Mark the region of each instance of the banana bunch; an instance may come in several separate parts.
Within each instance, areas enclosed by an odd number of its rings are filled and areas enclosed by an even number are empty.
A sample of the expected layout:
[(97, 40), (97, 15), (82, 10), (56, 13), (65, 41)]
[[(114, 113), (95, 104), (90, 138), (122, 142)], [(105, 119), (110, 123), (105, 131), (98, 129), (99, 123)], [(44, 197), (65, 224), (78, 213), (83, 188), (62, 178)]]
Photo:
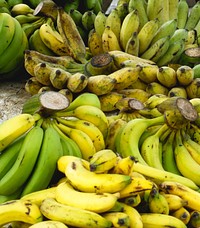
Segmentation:
[(11, 72), (22, 67), (23, 65), (24, 50), (28, 48), (28, 41), (26, 36), (19, 22), (9, 14), (7, 13), (0, 13), (0, 35), (1, 39), (0, 50), (0, 78), (3, 79), (7, 79), (12, 76), (12, 77), (16, 77), (16, 75), (9, 75)]
[[(16, 213), (15, 220), (8, 216), (6, 220), (2, 218), (2, 224), (9, 224), (14, 226), (41, 227), (56, 227), (88, 227), (88, 225), (92, 227), (128, 227), (132, 228), (137, 227), (179, 227), (183, 228), (190, 227), (198, 227), (199, 221), (199, 199), (200, 195), (198, 191), (199, 187), (194, 184), (191, 180), (177, 175), (172, 175), (168, 172), (163, 172), (140, 163), (131, 156), (122, 158), (113, 151), (109, 149), (103, 149), (96, 153), (87, 160), (69, 155), (61, 156), (58, 160), (57, 165), (58, 169), (64, 176), (52, 187), (27, 194), (14, 201), (16, 205), (23, 204), (27, 202), (39, 209), (40, 216), (38, 220), (17, 219), (20, 213), (21, 207), (15, 207)], [(10, 213), (13, 203), (9, 204), (1, 204), (4, 214), (6, 209), (6, 213)]]
[(127, 1), (119, 1), (114, 9), (106, 16), (105, 13), (99, 12), (94, 19), (94, 27), (90, 32), (88, 36), (88, 46), (92, 54), (94, 55), (114, 50), (120, 50), (136, 56), (156, 62), (159, 67), (172, 63), (177, 63), (181, 60), (181, 56), (187, 48), (198, 47), (199, 45), (199, 38), (200, 8), (199, 1), (190, 9), (186, 0), (176, 1), (159, 1), (155, 0), (145, 1), (129, 0)]

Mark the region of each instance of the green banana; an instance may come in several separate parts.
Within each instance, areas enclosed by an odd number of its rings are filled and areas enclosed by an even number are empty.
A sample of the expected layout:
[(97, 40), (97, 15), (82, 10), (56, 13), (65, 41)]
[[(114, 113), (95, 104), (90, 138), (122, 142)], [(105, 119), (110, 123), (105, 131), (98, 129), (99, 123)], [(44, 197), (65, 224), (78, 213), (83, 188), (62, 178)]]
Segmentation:
[(16, 16), (15, 15), (15, 20), (16, 18), (21, 25), (25, 23), (31, 23), (36, 21), (40, 19), (42, 17), (40, 16), (36, 16), (32, 14), (26, 14), (28, 15), (21, 14)]
[(198, 0), (196, 3), (191, 9), (189, 13), (187, 21), (185, 25), (185, 29), (189, 30), (193, 30), (200, 19), (200, 3)]
[(50, 126), (51, 127), (47, 127), (44, 131), (44, 137), (40, 151), (37, 161), (30, 177), (28, 181), (24, 187), (22, 192), (21, 195), (23, 196), (29, 193), (47, 188), (52, 178), (57, 166), (57, 161), (63, 154), (62, 146), (58, 132), (53, 128)]
[(94, 28), (94, 22), (96, 15), (93, 11), (89, 10), (87, 11), (85, 11), (82, 16), (82, 20), (81, 20), (83, 28), (87, 31), (89, 31)]
[(35, 126), (28, 132), (24, 140), (17, 158), (15, 162), (9, 171), (4, 176), (0, 181), (0, 194), (4, 195), (8, 195), (14, 193), (18, 189), (26, 182), (30, 175), (32, 171), (38, 157), (42, 143), (43, 137), (43, 130), (40, 126)]
[(177, 28), (180, 29), (185, 28), (186, 22), (188, 18), (189, 8), (188, 4), (186, 0), (180, 0), (178, 4), (177, 20)]

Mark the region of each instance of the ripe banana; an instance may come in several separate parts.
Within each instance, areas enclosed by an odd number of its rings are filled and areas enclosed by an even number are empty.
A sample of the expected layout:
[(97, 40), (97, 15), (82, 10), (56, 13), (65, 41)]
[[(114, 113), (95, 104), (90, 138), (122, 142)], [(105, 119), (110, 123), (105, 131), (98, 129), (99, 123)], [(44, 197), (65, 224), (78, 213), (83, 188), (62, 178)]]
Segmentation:
[(117, 160), (117, 156), (114, 151), (113, 151), (109, 149), (103, 149), (98, 151), (93, 155), (93, 156), (89, 158), (90, 168), (91, 171), (97, 173), (105, 173), (113, 168), (116, 164)]
[(139, 44), (138, 33), (136, 32), (134, 32), (128, 40), (126, 44), (125, 51), (126, 53), (136, 56), (140, 55), (139, 54)]
[(126, 213), (122, 212), (105, 212), (102, 216), (106, 219), (112, 223), (112, 226), (117, 227), (130, 227), (130, 218)]
[(104, 51), (103, 52), (102, 42), (102, 38), (99, 34), (96, 29), (92, 29), (92, 31), (91, 29), (88, 35), (88, 46), (90, 51), (93, 57), (94, 56), (95, 56), (103, 53)]
[(0, 124), (0, 151), (2, 151), (10, 144), (19, 137), (23, 135), (25, 133), (32, 128), (35, 123), (36, 119), (32, 115), (28, 114), (19, 114), (7, 120), (6, 120)]
[(83, 192), (75, 190), (72, 185), (66, 181), (67, 182), (60, 183), (56, 188), (56, 194), (55, 198), (57, 202), (70, 206), (90, 211), (92, 212), (101, 213), (105, 212), (109, 210), (114, 206), (116, 202), (118, 197), (114, 194), (108, 193), (96, 194), (98, 193)]
[(159, 68), (157, 72), (157, 78), (160, 83), (164, 86), (170, 88), (174, 88), (172, 87), (176, 86), (177, 82), (177, 72), (171, 67), (167, 66), (163, 66)]
[[(51, 220), (54, 220), (62, 222), (67, 225), (79, 227), (86, 228), (90, 226), (94, 228), (98, 228), (111, 227), (111, 222), (104, 218), (100, 215), (96, 213), (90, 211), (77, 208), (66, 205), (59, 203), (54, 199), (50, 198), (46, 198), (42, 203), (40, 207), (40, 209), (43, 215), (47, 218)], [(51, 209), (53, 208), (54, 210)]]
[(42, 221), (43, 220), (43, 216), (41, 212), (40, 211), (39, 207), (35, 204), (28, 201), (17, 200), (13, 200), (13, 201), (6, 202), (1, 204), (0, 217), (0, 225), (4, 225), (10, 222), (17, 221), (19, 221), (30, 224), (34, 224)]
[(30, 226), (32, 228), (57, 228), (55, 227), (60, 228), (67, 228), (67, 226), (63, 223), (62, 222), (49, 220), (50, 221), (45, 221), (39, 222), (35, 224)]
[(177, 79), (180, 85), (185, 86), (189, 85), (193, 80), (194, 78), (194, 72), (192, 68), (188, 66), (184, 65), (182, 66), (180, 66), (176, 71), (176, 73)]
[(187, 225), (189, 223), (191, 215), (190, 217), (190, 211), (184, 207), (182, 207), (178, 209), (171, 213), (171, 215), (179, 219), (185, 224)]
[(68, 165), (65, 170), (65, 174), (66, 176), (69, 180), (73, 187), (74, 187), (80, 191), (89, 192), (94, 192), (99, 193), (104, 192), (113, 193), (117, 192), (121, 190), (130, 183), (131, 179), (130, 176), (126, 175), (118, 174), (113, 174), (103, 173), (97, 174), (88, 170), (83, 166), (83, 162), (79, 159), (77, 157), (77, 159), (68, 164)]

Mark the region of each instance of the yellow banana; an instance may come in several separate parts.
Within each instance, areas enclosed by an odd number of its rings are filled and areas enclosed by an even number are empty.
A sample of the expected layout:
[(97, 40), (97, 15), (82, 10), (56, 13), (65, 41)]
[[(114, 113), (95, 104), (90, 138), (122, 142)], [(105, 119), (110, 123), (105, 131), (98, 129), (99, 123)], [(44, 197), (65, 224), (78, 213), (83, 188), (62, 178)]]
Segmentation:
[(176, 87), (171, 88), (168, 93), (169, 98), (170, 97), (179, 96), (180, 97), (187, 98), (187, 93), (185, 88), (181, 86), (174, 86)]
[(157, 78), (160, 83), (164, 86), (168, 88), (172, 88), (172, 87), (176, 86), (177, 82), (177, 76), (176, 71), (172, 68), (168, 66), (163, 66), (159, 68), (157, 72)]
[(35, 123), (36, 119), (32, 115), (23, 113), (25, 114), (19, 114), (11, 118), (4, 121), (0, 124), (0, 151), (4, 150), (6, 147), (19, 137), (21, 136), (33, 127)]
[(128, 156), (124, 158), (118, 157), (116, 164), (112, 171), (114, 173), (128, 175), (130, 175), (131, 169), (132, 166), (134, 161), (133, 160), (131, 156)]
[(128, 40), (126, 44), (125, 51), (126, 53), (136, 56), (140, 55), (139, 54), (139, 44), (138, 33), (136, 32), (134, 32)]
[(162, 94), (167, 96), (169, 91), (170, 90), (166, 87), (162, 85), (156, 81), (154, 82), (152, 82), (147, 85), (146, 92), (147, 92), (153, 95), (158, 94)]
[(103, 173), (97, 174), (88, 170), (84, 167), (82, 162), (81, 160), (77, 158), (77, 159), (67, 165), (69, 166), (66, 167), (65, 174), (66, 176), (72, 185), (77, 189), (81, 191), (88, 192), (95, 192), (99, 193), (104, 192), (113, 193), (117, 192), (121, 190), (130, 183), (131, 179), (130, 176), (126, 175), (118, 174), (113, 174)]
[(200, 212), (196, 210), (193, 210), (191, 213), (190, 220), (189, 224), (193, 226), (194, 228), (198, 228), (200, 224)]
[(97, 151), (94, 155), (89, 158), (90, 168), (91, 171), (97, 173), (105, 173), (110, 170), (114, 167), (117, 161), (117, 156), (115, 152), (109, 149), (104, 149)]
[(176, 72), (177, 77), (177, 81), (178, 81), (180, 85), (185, 86), (189, 85), (193, 80), (194, 78), (194, 70), (190, 67), (185, 65), (180, 67), (179, 67)]
[(147, 86), (147, 83), (143, 81), (138, 77), (139, 78), (135, 81), (137, 82), (131, 83), (133, 84), (129, 86), (128, 89), (137, 89), (145, 91)]
[(132, 10), (134, 11), (129, 12), (125, 17), (122, 22), (120, 32), (120, 44), (123, 50), (125, 51), (127, 42), (134, 32), (137, 32), (138, 34), (139, 26), (139, 20), (138, 11), (136, 10)]
[(171, 215), (179, 219), (185, 224), (187, 225), (189, 223), (191, 215), (190, 217), (190, 213), (189, 210), (184, 207), (182, 207), (178, 209), (171, 213)]
[(25, 85), (25, 89), (28, 94), (33, 95), (37, 94), (39, 91), (43, 86), (36, 78), (37, 77), (31, 77), (26, 81)]
[(187, 87), (186, 85), (186, 91), (189, 99), (196, 98), (200, 97), (200, 93), (199, 84), (200, 79), (199, 78), (195, 78)]
[(150, 96), (146, 102), (144, 103), (146, 107), (150, 109), (157, 108), (157, 106), (166, 100), (170, 99), (169, 98), (167, 95), (161, 94), (155, 94), (151, 96)]
[(105, 25), (107, 17), (104, 12), (100, 11), (99, 11), (96, 16), (94, 22), (94, 28), (99, 36), (101, 37), (105, 28)]
[(102, 39), (101, 35), (98, 34), (97, 29), (93, 29), (89, 32), (88, 37), (88, 45), (89, 49), (92, 54), (92, 56), (95, 56), (103, 53), (104, 52), (103, 50), (102, 43)]
[(32, 228), (67, 228), (67, 227), (64, 223), (57, 221), (47, 220), (49, 221), (43, 221), (30, 226)]
[(108, 193), (104, 193), (100, 194), (96, 193), (83, 192), (75, 190), (69, 182), (63, 182), (56, 187), (56, 196), (55, 198), (57, 202), (70, 206), (98, 213), (102, 213), (107, 211), (109, 210), (114, 206), (116, 202), (118, 197), (114, 194)]
[(0, 225), (4, 225), (10, 222), (15, 221), (19, 221), (31, 224), (34, 224), (42, 221), (43, 220), (43, 216), (41, 212), (40, 211), (39, 207), (35, 204), (28, 201), (16, 200), (11, 200), (13, 201), (6, 202), (1, 204), (0, 217)]
[[(50, 220), (54, 220), (62, 222), (67, 225), (72, 226), (81, 227), (85, 228), (89, 226), (96, 228), (111, 227), (111, 222), (104, 218), (99, 214), (90, 211), (77, 208), (62, 204), (57, 202), (55, 199), (51, 198), (46, 198), (42, 203), (40, 207), (40, 209), (43, 215)], [(54, 208), (54, 210), (51, 209)]]
[(183, 200), (187, 201), (187, 208), (189, 208), (193, 210), (199, 210), (199, 206), (200, 200), (199, 202), (200, 193), (197, 191), (193, 189), (192, 189), (184, 184), (181, 183), (176, 181), (163, 181), (159, 186), (164, 192), (177, 195), (181, 197)]
[(142, 199), (141, 200), (141, 196), (138, 192), (138, 194), (128, 197), (124, 198), (124, 203), (132, 207), (136, 207), (141, 203)]
[(158, 188), (157, 187), (153, 187), (150, 192), (148, 200), (148, 203), (149, 209), (151, 213), (166, 214), (168, 215), (169, 213), (169, 206), (167, 201), (165, 197), (160, 193)]
[(148, 84), (149, 83), (155, 82), (157, 77), (158, 66), (154, 65), (144, 65), (146, 66), (141, 66), (141, 69), (139, 73), (139, 79), (140, 79), (144, 82)]
[(69, 90), (75, 93), (77, 93), (81, 92), (86, 88), (88, 83), (88, 79), (86, 75), (80, 72), (76, 72), (78, 73), (71, 74), (67, 81), (66, 86)]
[(175, 216), (165, 214), (155, 213), (145, 213), (141, 214), (141, 217), (144, 227), (152, 228), (156, 228), (156, 227), (160, 228), (168, 226), (168, 227), (185, 228), (186, 228), (186, 226), (180, 219), (173, 217)]
[(119, 227), (123, 228), (130, 227), (130, 218), (126, 213), (122, 212), (107, 212), (102, 215), (105, 219), (106, 219), (111, 222), (113, 227)]

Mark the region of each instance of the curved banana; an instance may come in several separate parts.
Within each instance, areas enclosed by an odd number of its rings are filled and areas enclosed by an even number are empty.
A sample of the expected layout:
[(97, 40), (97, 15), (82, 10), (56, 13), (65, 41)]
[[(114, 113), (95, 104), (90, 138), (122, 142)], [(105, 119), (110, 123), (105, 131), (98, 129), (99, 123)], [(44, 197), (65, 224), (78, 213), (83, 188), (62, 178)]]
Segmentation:
[(168, 93), (168, 96), (171, 97), (177, 96), (185, 98), (189, 97), (187, 95), (186, 89), (184, 87), (180, 86), (176, 86), (172, 88), (171, 88)]
[(117, 160), (117, 156), (115, 152), (109, 149), (104, 149), (97, 151), (93, 156), (89, 158), (90, 167), (90, 171), (97, 173), (105, 173), (113, 168), (116, 164)]
[(139, 44), (138, 33), (136, 32), (134, 32), (128, 40), (126, 44), (125, 51), (126, 53), (136, 56), (140, 55), (139, 54)]
[(89, 32), (88, 37), (88, 46), (90, 51), (93, 57), (94, 56), (95, 56), (103, 53), (104, 51), (103, 52), (102, 41), (102, 37), (98, 34), (97, 29), (93, 29)]
[(192, 68), (188, 66), (184, 65), (185, 66), (180, 66), (176, 71), (177, 81), (178, 81), (180, 85), (185, 86), (189, 85), (193, 80), (194, 78), (194, 72), (193, 68)]
[(177, 20), (177, 28), (180, 29), (185, 28), (186, 22), (188, 18), (189, 8), (189, 6), (186, 0), (180, 0), (178, 5)]
[(109, 221), (112, 222), (112, 226), (117, 227), (130, 227), (130, 218), (126, 213), (122, 212), (104, 212), (102, 216)]
[(124, 203), (128, 205), (128, 206), (135, 207), (136, 207), (141, 203), (142, 199), (141, 195), (139, 192), (138, 194), (131, 196), (127, 197), (124, 199)]
[(66, 227), (68, 226), (63, 223), (62, 222), (49, 220), (50, 221), (45, 221), (39, 222), (35, 224), (30, 226), (32, 228), (68, 228)]
[(189, 223), (191, 215), (190, 216), (190, 211), (184, 207), (182, 207), (178, 209), (171, 213), (171, 215), (179, 219), (185, 224), (187, 225)]
[(183, 200), (187, 201), (187, 208), (189, 208), (193, 210), (199, 210), (199, 206), (200, 200), (199, 202), (200, 193), (197, 191), (193, 189), (192, 189), (184, 184), (181, 183), (177, 181), (163, 181), (159, 186), (161, 189), (162, 190), (167, 193), (174, 194), (180, 196)]
[[(104, 218), (99, 214), (90, 211), (77, 208), (59, 203), (54, 199), (50, 198), (46, 198), (42, 203), (40, 207), (40, 209), (42, 213), (47, 218), (51, 220), (54, 220), (62, 222), (67, 225), (72, 226), (87, 228), (89, 226), (93, 227), (94, 228), (107, 228), (112, 226), (111, 222)], [(51, 209), (54, 208), (54, 210)]]
[(88, 192), (104, 192), (113, 193), (117, 192), (121, 190), (130, 183), (131, 179), (128, 175), (117, 174), (99, 173), (99, 174), (92, 172), (88, 170), (83, 166), (83, 162), (79, 159), (77, 159), (68, 164), (65, 170), (65, 174), (68, 179), (72, 185), (73, 186), (77, 189), (81, 191)]
[(172, 87), (176, 86), (177, 82), (177, 76), (176, 71), (171, 67), (167, 66), (163, 66), (159, 68), (157, 72), (157, 78), (160, 83), (164, 86), (170, 88), (174, 88)]
[(81, 92), (87, 87), (88, 83), (88, 77), (84, 74), (81, 72), (75, 72), (71, 74), (67, 81), (66, 86), (68, 89), (74, 93), (79, 93)]
[(31, 224), (35, 224), (42, 221), (43, 220), (43, 216), (41, 212), (40, 211), (39, 207), (35, 204), (28, 201), (17, 200), (13, 200), (13, 201), (6, 202), (1, 204), (0, 217), (0, 225), (4, 225), (10, 222), (17, 221), (25, 222), (26, 223)]
[(189, 222), (193, 227), (197, 228), (200, 224), (200, 215), (199, 211), (195, 210), (194, 209), (191, 213), (190, 218), (190, 222)]
[[(143, 82), (147, 83), (151, 83), (156, 81), (157, 74), (158, 68), (158, 66), (154, 65), (143, 65), (145, 66), (141, 66), (141, 70), (140, 70), (138, 78), (142, 80)], [(145, 90), (147, 87), (146, 85), (146, 87)]]
[(197, 1), (195, 5), (193, 6), (189, 12), (189, 14), (185, 25), (185, 29), (190, 30), (194, 29), (196, 25), (200, 19), (200, 3)]
[(115, 204), (118, 198), (115, 194), (107, 193), (98, 194), (98, 193), (83, 192), (75, 190), (70, 183), (66, 182), (63, 182), (56, 187), (56, 196), (55, 198), (57, 202), (70, 206), (98, 213), (102, 213), (107, 211), (111, 209)]
[(94, 28), (98, 35), (101, 37), (105, 28), (105, 25), (107, 17), (104, 12), (100, 11), (96, 14), (96, 16), (94, 22)]

